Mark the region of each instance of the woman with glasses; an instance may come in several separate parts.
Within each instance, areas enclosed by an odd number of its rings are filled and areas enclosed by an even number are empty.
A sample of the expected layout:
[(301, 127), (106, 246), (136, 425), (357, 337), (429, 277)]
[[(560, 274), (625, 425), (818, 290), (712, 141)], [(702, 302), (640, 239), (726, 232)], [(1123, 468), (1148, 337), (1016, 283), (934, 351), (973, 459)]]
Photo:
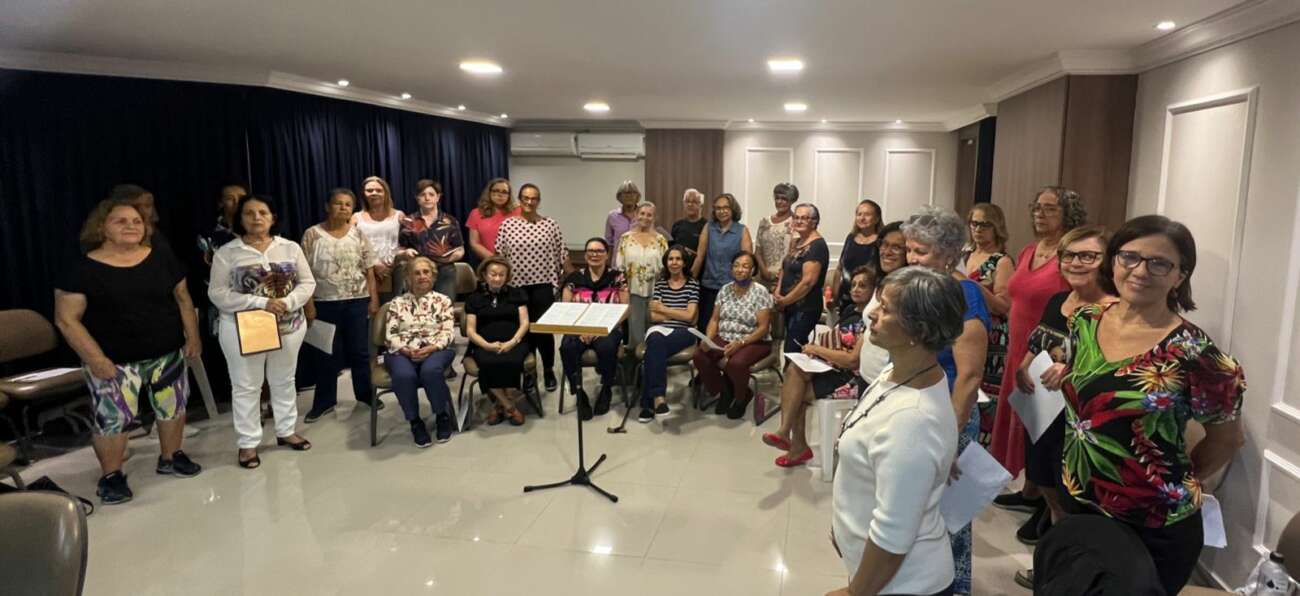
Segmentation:
[(702, 332), (710, 319), (719, 290), (726, 284), (734, 281), (730, 265), (735, 256), (743, 251), (752, 253), (753, 247), (750, 235), (745, 225), (739, 222), (742, 215), (741, 209), (734, 196), (724, 192), (713, 199), (711, 220), (700, 237), (697, 255), (691, 270), (692, 277), (700, 280), (700, 316), (698, 324)]
[(761, 283), (770, 290), (774, 289), (780, 274), (781, 263), (789, 249), (793, 235), (791, 215), (791, 207), (799, 196), (798, 188), (790, 183), (784, 182), (776, 185), (773, 190), (775, 213), (759, 220), (756, 235), (757, 244), (756, 255), (759, 266), (759, 278)]
[[(1239, 418), (1246, 384), (1241, 365), (1219, 349), (1204, 331), (1179, 315), (1195, 309), (1190, 286), (1197, 259), (1195, 241), (1186, 226), (1162, 216), (1152, 215), (1129, 220), (1110, 241), (1100, 270), (1103, 283), (1119, 297), (1115, 303), (1089, 305), (1075, 312), (1069, 319), (1070, 364), (1056, 364), (1042, 377), (1045, 387), (1062, 387), (1066, 397), (1066, 426), (1062, 462), (1062, 480), (1071, 497), (1065, 504), (1070, 513), (1102, 514), (1127, 524), (1147, 546), (1166, 594), (1176, 594), (1186, 585), (1203, 545), (1201, 482), (1224, 467), (1245, 441)], [(1205, 438), (1188, 455), (1185, 425), (1194, 419), (1205, 428)]]
[[(511, 264), (512, 272), (511, 287), (522, 289), (526, 295), (530, 322), (536, 322), (554, 303), (559, 280), (568, 256), (559, 225), (554, 219), (540, 215), (539, 209), (541, 200), (540, 189), (534, 184), (525, 184), (519, 188), (520, 213), (504, 220), (493, 241), (500, 256)], [(552, 334), (530, 332), (528, 336), (529, 345), (540, 352), (546, 391), (554, 391), (558, 386), (554, 371), (555, 346)]]
[[(565, 377), (576, 396), (579, 417), (585, 421), (608, 412), (617, 370), (618, 349), (623, 340), (624, 330), (621, 324), (604, 337), (565, 335), (561, 341), (560, 352)], [(619, 270), (608, 267), (610, 248), (603, 238), (596, 237), (587, 241), (585, 248), (586, 266), (571, 273), (564, 279), (561, 302), (628, 304), (629, 290), (624, 274)], [(597, 358), (596, 370), (601, 380), (601, 386), (594, 408), (583, 388), (582, 379), (581, 357), (586, 350), (593, 350)], [(624, 311), (623, 320), (628, 316)]]
[[(878, 273), (877, 279), (882, 279), (890, 273), (906, 266), (906, 241), (901, 229), (904, 222), (894, 221), (881, 227), (878, 236), (878, 247), (877, 258), (874, 264)], [(859, 378), (867, 380), (876, 378), (889, 362), (889, 355), (887, 351), (874, 345), (868, 334), (859, 352), (859, 363), (858, 372)], [(879, 305), (879, 292), (873, 292), (869, 302), (862, 312), (870, 314)]]
[(985, 368), (980, 389), (991, 400), (986, 404), (981, 404), (981, 443), (987, 445), (993, 424), (994, 399), (1000, 394), (1000, 388), (1006, 365), (1007, 323), (1006, 317), (1010, 310), (1009, 282), (1015, 266), (1006, 253), (1007, 234), (1004, 214), (999, 206), (989, 203), (981, 203), (972, 207), (967, 217), (969, 240), (961, 258), (968, 279), (979, 284), (990, 312), (991, 322)]
[[(1028, 351), (1028, 336), (1043, 314), (1046, 304), (1051, 297), (1070, 288), (1061, 275), (1057, 257), (1063, 235), (1086, 221), (1086, 211), (1079, 194), (1061, 187), (1044, 187), (1029, 206), (1033, 219), (1033, 227), (1038, 240), (1026, 246), (1016, 259), (1016, 269), (1008, 285), (1011, 307), (1008, 320), (1007, 362), (1019, 363)], [(1015, 387), (1015, 367), (1006, 367), (1001, 384), (989, 451), (1014, 477), (1022, 471), (1029, 441), (1023, 425), (1007, 400)], [(1017, 538), (1028, 544), (1036, 544), (1038, 523), (1044, 514), (1045, 502), (1036, 484), (1026, 479), (1022, 491), (998, 496), (993, 503), (1005, 509), (1035, 514), (1017, 532)]]
[(496, 253), (497, 237), (502, 223), (511, 216), (519, 215), (521, 208), (512, 200), (511, 185), (506, 178), (497, 178), (488, 182), (481, 194), (475, 209), (471, 210), (466, 221), (466, 227), (468, 231), (468, 242), (470, 249), (479, 260), (485, 259)]

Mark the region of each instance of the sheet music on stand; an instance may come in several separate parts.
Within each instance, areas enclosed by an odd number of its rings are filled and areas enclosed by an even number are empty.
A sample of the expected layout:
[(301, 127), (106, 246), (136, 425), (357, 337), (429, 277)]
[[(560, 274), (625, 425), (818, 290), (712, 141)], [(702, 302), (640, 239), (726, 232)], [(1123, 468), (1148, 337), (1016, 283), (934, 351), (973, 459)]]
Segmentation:
[(606, 336), (619, 324), (629, 305), (624, 304), (556, 302), (535, 322), (530, 325), (530, 331), (545, 333), (574, 334)]

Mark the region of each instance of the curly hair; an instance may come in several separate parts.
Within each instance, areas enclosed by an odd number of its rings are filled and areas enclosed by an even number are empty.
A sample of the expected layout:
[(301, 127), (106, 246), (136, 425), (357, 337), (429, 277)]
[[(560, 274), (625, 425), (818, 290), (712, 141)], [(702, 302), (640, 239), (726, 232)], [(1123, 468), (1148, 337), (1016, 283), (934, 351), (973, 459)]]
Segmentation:
[(905, 237), (931, 246), (933, 250), (943, 256), (950, 262), (956, 261), (966, 240), (963, 221), (956, 213), (946, 209), (928, 205), (923, 207), (901, 226)]
[(1070, 189), (1060, 186), (1043, 186), (1034, 196), (1034, 202), (1041, 194), (1050, 194), (1056, 197), (1063, 211), (1062, 220), (1063, 232), (1067, 232), (1087, 223), (1087, 211), (1080, 194)]
[[(84, 223), (79, 236), (79, 243), (84, 253), (99, 248), (106, 240), (103, 233), (103, 229), (108, 217), (115, 208), (122, 207), (127, 207), (140, 213), (132, 199), (119, 197), (102, 200), (90, 214)], [(153, 227), (145, 223), (141, 245), (149, 246)]]
[[(491, 201), (491, 188), (497, 184), (503, 183), (507, 185), (507, 193), (509, 196), (511, 184), (509, 180), (505, 178), (493, 178), (484, 187), (478, 200), (477, 207), (482, 217), (489, 217), (493, 215), (495, 210), (495, 206)], [(513, 197), (510, 197), (505, 207), (507, 213), (514, 211), (517, 205)]]

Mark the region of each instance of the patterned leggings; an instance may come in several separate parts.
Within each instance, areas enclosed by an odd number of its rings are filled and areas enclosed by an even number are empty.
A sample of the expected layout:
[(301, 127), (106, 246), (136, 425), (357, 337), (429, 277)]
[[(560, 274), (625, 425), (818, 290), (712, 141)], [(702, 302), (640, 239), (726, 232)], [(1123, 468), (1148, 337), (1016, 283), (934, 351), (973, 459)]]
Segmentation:
[(114, 378), (106, 380), (95, 377), (85, 365), (82, 370), (93, 402), (95, 434), (102, 435), (122, 433), (135, 419), (138, 414), (140, 398), (146, 394), (158, 420), (163, 421), (172, 420), (185, 411), (189, 390), (187, 365), (181, 351), (177, 350), (157, 358), (116, 365), (117, 373)]
[[(950, 539), (955, 567), (955, 575), (952, 592), (957, 595), (968, 595), (972, 593), (972, 526), (968, 524), (956, 533), (951, 535)], [(970, 418), (959, 436), (958, 449), (958, 457), (970, 443), (975, 440), (979, 433), (980, 425), (980, 413), (978, 407), (973, 407)]]

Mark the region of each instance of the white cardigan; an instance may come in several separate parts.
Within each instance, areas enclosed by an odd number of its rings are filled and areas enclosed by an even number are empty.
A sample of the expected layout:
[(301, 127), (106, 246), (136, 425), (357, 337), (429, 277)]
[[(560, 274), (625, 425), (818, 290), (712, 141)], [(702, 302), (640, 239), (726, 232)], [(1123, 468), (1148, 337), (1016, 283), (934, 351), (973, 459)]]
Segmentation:
[[(841, 435), (833, 488), (832, 532), (850, 577), (857, 573), (868, 539), (883, 550), (906, 557), (895, 575), (880, 593), (929, 594), (944, 590), (954, 581), (954, 566), (948, 533), (938, 507), (957, 449), (957, 425), (945, 377), (935, 384), (923, 389), (897, 387), (866, 416)], [(861, 401), (844, 420), (856, 420), (884, 391), (897, 386), (886, 380), (893, 366), (885, 367)]]

